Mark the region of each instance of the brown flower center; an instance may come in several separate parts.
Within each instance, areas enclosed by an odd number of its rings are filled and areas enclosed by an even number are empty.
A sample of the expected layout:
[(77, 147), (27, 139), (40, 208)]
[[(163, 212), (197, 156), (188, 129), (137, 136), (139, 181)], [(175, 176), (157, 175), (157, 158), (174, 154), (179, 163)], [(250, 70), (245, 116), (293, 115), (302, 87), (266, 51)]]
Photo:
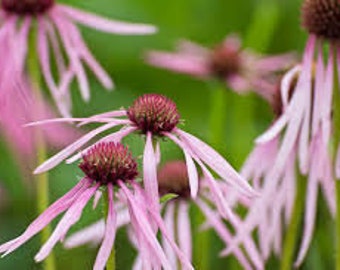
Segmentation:
[(189, 181), (186, 164), (182, 161), (172, 161), (166, 163), (158, 172), (159, 194), (164, 195), (171, 193), (176, 194), (181, 198), (190, 198), (190, 190)]
[(1, 3), (2, 7), (6, 12), (13, 13), (20, 15), (37, 15), (45, 12), (49, 9), (54, 5), (54, 0), (1, 0)]
[(133, 105), (128, 109), (127, 114), (129, 118), (139, 129), (143, 133), (151, 132), (153, 135), (157, 135), (162, 136), (161, 132), (171, 132), (176, 126), (179, 122), (180, 117), (175, 103), (171, 100), (162, 95), (154, 94), (145, 94), (134, 101)]
[(103, 186), (109, 183), (116, 184), (118, 180), (125, 181), (133, 180), (138, 174), (137, 168), (137, 164), (128, 149), (119, 143), (109, 142), (107, 143), (101, 143), (97, 144), (84, 154), (82, 162), (79, 165), (80, 169), (91, 179), (101, 183)]
[(239, 72), (241, 68), (241, 60), (239, 50), (235, 48), (225, 45), (227, 44), (223, 44), (215, 47), (215, 49), (211, 52), (210, 63), (210, 67), (211, 71), (215, 76), (224, 80), (231, 75), (232, 75)]
[(338, 0), (304, 0), (302, 7), (302, 25), (309, 33), (314, 34), (319, 37), (324, 38), (330, 40), (336, 40), (340, 38), (340, 4)]

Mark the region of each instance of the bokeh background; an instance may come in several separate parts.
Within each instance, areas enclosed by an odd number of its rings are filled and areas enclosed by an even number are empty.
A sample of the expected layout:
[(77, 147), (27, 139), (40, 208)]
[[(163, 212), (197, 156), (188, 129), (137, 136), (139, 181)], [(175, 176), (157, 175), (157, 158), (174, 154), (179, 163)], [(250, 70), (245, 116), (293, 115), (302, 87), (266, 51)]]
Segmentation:
[[(186, 38), (210, 47), (223, 39), (227, 34), (238, 33), (243, 41), (243, 45), (261, 53), (272, 54), (294, 51), (298, 53), (302, 52), (307, 35), (300, 27), (299, 13), (301, 1), (293, 0), (176, 0), (166, 1), (144, 0), (65, 0), (59, 2), (69, 4), (75, 7), (111, 18), (134, 22), (150, 23), (159, 27), (159, 33), (151, 36), (126, 36), (110, 35), (81, 27), (84, 37), (92, 51), (102, 65), (114, 79), (116, 86), (115, 92), (107, 92), (100, 86), (90, 73), (92, 98), (88, 104), (83, 104), (77, 90), (73, 91), (74, 109), (74, 116), (85, 116), (129, 106), (134, 99), (141, 94), (151, 92), (165, 94), (176, 102), (179, 110), (184, 121), (182, 125), (186, 130), (203, 139), (208, 140), (211, 105), (209, 101), (212, 89), (209, 83), (148, 66), (143, 60), (143, 53), (150, 49), (173, 50), (176, 40)], [(223, 139), (214, 145), (235, 167), (239, 168), (252, 148), (254, 138), (262, 132), (269, 125), (273, 118), (270, 107), (264, 101), (252, 94), (240, 96), (226, 88), (225, 96), (227, 103), (223, 128)], [(19, 235), (36, 216), (34, 197), (32, 196), (33, 182), (21, 179), (15, 157), (8, 148), (4, 138), (0, 139), (0, 175), (1, 183), (8, 195), (3, 197), (0, 216), (0, 238), (2, 242)], [(307, 258), (302, 269), (333, 269), (332, 260), (335, 255), (332, 247), (333, 231), (331, 219), (321, 200), (315, 236)], [(64, 250), (60, 244), (55, 247), (58, 269), (91, 269), (97, 250), (90, 247), (83, 247), (72, 250)], [(0, 260), (0, 269), (41, 269), (40, 265), (34, 263), (33, 257), (39, 248), (39, 236), (35, 238), (12, 254)], [(52, 171), (50, 177), (51, 189), (50, 193), (52, 202), (72, 187), (82, 175), (76, 164), (60, 166)], [(212, 246), (204, 251), (210, 254), (210, 269), (241, 269), (234, 258), (218, 258), (218, 253), (223, 246), (217, 238), (212, 236)], [(130, 269), (136, 252), (127, 243), (125, 231), (121, 230), (116, 241), (118, 269)], [(73, 226), (71, 232), (75, 231), (96, 220), (101, 216), (100, 208), (93, 212), (90, 205), (86, 209), (80, 222)], [(163, 142), (162, 147), (162, 162), (183, 157), (176, 147), (170, 142)], [(126, 142), (137, 156), (142, 154), (142, 138), (133, 135)], [(278, 269), (277, 259), (272, 258), (266, 269)], [(192, 229), (198, 233), (199, 225), (195, 224)], [(53, 154), (57, 150), (51, 150), (49, 154)]]

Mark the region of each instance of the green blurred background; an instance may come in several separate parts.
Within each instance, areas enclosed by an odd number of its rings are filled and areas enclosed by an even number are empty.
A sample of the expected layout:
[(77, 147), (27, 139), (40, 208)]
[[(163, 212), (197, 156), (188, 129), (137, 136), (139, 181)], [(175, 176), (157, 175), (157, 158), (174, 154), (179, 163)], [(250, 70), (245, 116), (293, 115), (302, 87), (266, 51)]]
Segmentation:
[[(300, 53), (303, 49), (306, 36), (299, 24), (299, 11), (301, 2), (294, 0), (240, 0), (236, 1), (218, 0), (178, 0), (166, 1), (144, 0), (70, 0), (61, 2), (111, 18), (134, 22), (150, 23), (159, 27), (159, 33), (151, 36), (126, 36), (110, 35), (81, 27), (84, 37), (95, 56), (116, 82), (116, 90), (108, 93), (99, 85), (90, 72), (92, 100), (87, 104), (83, 104), (77, 91), (73, 91), (74, 109), (74, 116), (84, 116), (128, 106), (139, 94), (152, 92), (165, 94), (176, 102), (181, 115), (184, 120), (183, 128), (206, 141), (209, 136), (210, 103), (211, 89), (208, 83), (148, 66), (143, 61), (143, 53), (149, 49), (173, 50), (176, 41), (181, 38), (187, 38), (207, 46), (220, 42), (227, 34), (238, 33), (244, 40), (244, 45), (262, 53), (274, 54), (293, 50)], [(253, 139), (268, 126), (272, 119), (271, 110), (267, 104), (254, 95), (240, 96), (226, 89), (227, 107), (225, 111), (226, 119), (223, 127), (224, 139), (214, 145), (236, 168), (240, 167), (253, 146)], [(0, 177), (8, 193), (8, 201), (1, 210), (0, 225), (0, 238), (2, 242), (16, 236), (23, 231), (35, 216), (35, 204), (32, 195), (28, 195), (18, 172), (16, 162), (2, 139), (0, 145), (1, 160), (0, 169)], [(321, 201), (317, 224), (318, 228), (303, 269), (332, 269), (333, 250), (332, 245), (332, 223), (327, 211)], [(58, 269), (91, 269), (97, 250), (86, 247), (65, 251), (59, 243), (55, 249), (57, 258)], [(33, 258), (39, 247), (39, 236), (35, 238), (12, 254), (0, 260), (0, 269), (40, 269), (39, 264), (35, 264)], [(73, 186), (82, 175), (76, 165), (62, 165), (52, 171), (50, 179), (51, 189), (51, 200), (55, 200)], [(116, 242), (118, 269), (130, 269), (134, 256), (134, 250), (127, 245), (125, 232), (121, 231)], [(233, 258), (218, 259), (218, 253), (222, 245), (217, 238), (213, 238), (212, 247), (205, 252), (211, 252), (210, 269), (241, 269)], [(94, 212), (89, 205), (84, 213), (81, 221), (74, 226), (72, 232), (101, 217), (100, 207)], [(163, 161), (182, 157), (180, 152), (173, 144), (165, 142), (162, 146)], [(142, 140), (135, 135), (125, 141), (137, 155), (141, 154)], [(278, 269), (277, 261), (273, 257), (266, 269)], [(194, 225), (192, 230), (197, 231), (199, 225)]]

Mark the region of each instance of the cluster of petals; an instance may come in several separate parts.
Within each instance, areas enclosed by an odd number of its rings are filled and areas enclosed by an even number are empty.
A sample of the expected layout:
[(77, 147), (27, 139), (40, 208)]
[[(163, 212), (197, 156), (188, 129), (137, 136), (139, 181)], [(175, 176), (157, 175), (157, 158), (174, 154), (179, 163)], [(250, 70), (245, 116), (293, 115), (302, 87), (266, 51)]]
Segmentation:
[[(200, 167), (203, 173), (207, 176), (211, 191), (214, 194), (213, 199), (224, 217), (230, 216), (230, 210), (217, 186), (217, 182), (209, 169), (211, 169), (225, 182), (234, 187), (247, 196), (254, 196), (258, 194), (251, 187), (232, 167), (224, 158), (213, 149), (201, 140), (175, 126), (171, 131), (162, 132), (156, 136), (150, 131), (146, 131), (146, 140), (143, 157), (143, 162), (144, 184), (146, 191), (152, 199), (152, 203), (155, 208), (159, 208), (159, 197), (157, 179), (157, 164), (161, 157), (159, 143), (154, 148), (153, 141), (158, 136), (162, 136), (168, 138), (180, 147), (183, 151), (186, 162), (189, 178), (191, 197), (196, 198), (198, 193), (199, 181), (196, 164)], [(101, 126), (91, 131), (53, 156), (38, 167), (34, 173), (41, 173), (51, 169), (66, 159), (66, 163), (71, 163), (81, 158), (82, 154), (86, 152), (88, 148), (83, 147), (99, 134), (118, 126), (123, 126), (120, 130), (114, 132), (98, 140), (98, 142), (120, 142), (123, 138), (132, 133), (139, 131), (137, 126), (127, 116), (127, 110), (119, 110), (105, 113), (86, 118), (71, 118), (51, 119), (33, 123), (30, 125), (51, 124), (61, 122), (78, 122), (80, 126), (86, 125), (92, 123), (101, 123)], [(154, 94), (148, 94), (139, 98), (161, 100), (167, 99), (163, 96)]]
[[(142, 261), (156, 269), (161, 268), (171, 270), (171, 263), (158, 240), (157, 235), (158, 230), (177, 256), (183, 269), (193, 269), (189, 260), (185, 255), (178, 247), (168, 232), (159, 212), (154, 209), (149, 203), (150, 199), (135, 179), (118, 179), (115, 183), (109, 182), (105, 185), (108, 209), (101, 244), (94, 264), (93, 269), (98, 270), (105, 269), (106, 264), (110, 255), (115, 241), (116, 231), (122, 223), (127, 222), (131, 225), (138, 249), (143, 250)], [(38, 218), (34, 220), (20, 236), (1, 245), (0, 246), (0, 251), (4, 256), (14, 251), (43, 229), (53, 220), (62, 213), (65, 212), (51, 235), (35, 256), (35, 260), (39, 262), (45, 259), (50, 253), (55, 245), (64, 239), (71, 226), (78, 222), (81, 217), (83, 210), (89, 201), (94, 198), (93, 208), (96, 208), (101, 197), (102, 190), (101, 186), (103, 183), (86, 175), (79, 183), (63, 196), (46, 209)], [(124, 212), (126, 213), (125, 221), (121, 218), (117, 217), (117, 211), (124, 208), (129, 210)]]
[[(320, 187), (323, 192), (331, 213), (335, 214), (335, 184), (333, 180), (333, 166), (331, 160), (330, 146), (332, 135), (332, 99), (334, 75), (334, 64), (333, 46), (330, 47), (328, 58), (324, 60), (323, 51), (323, 42), (311, 34), (307, 43), (302, 63), (289, 71), (283, 78), (280, 90), (283, 108), (282, 113), (270, 128), (256, 140), (257, 144), (247, 160), (241, 173), (244, 177), (251, 180), (255, 187), (260, 187), (261, 197), (255, 199), (243, 224), (239, 229), (239, 236), (234, 239), (236, 243), (255, 229), (258, 229), (259, 240), (263, 254), (268, 259), (272, 247), (279, 256), (281, 252), (282, 222), (280, 217), (285, 216), (285, 225), (289, 224), (296, 193), (298, 181), (306, 181), (306, 193), (304, 213), (304, 225), (303, 234), (295, 265), (300, 266), (306, 255), (313, 236), (313, 232), (316, 218), (318, 191)], [(307, 177), (297, 177), (296, 174)], [(261, 159), (261, 166), (257, 161)]]
[[(184, 192), (171, 193), (178, 196), (162, 204), (163, 219), (170, 237), (175, 240), (179, 247), (184, 253), (189, 260), (192, 260), (192, 226), (190, 216), (190, 210), (194, 205), (201, 211), (205, 218), (205, 223), (201, 225), (201, 230), (211, 228), (217, 234), (227, 247), (232, 240), (233, 236), (232, 230), (225, 224), (225, 220), (216, 205), (208, 183), (206, 182), (212, 181), (204, 174), (200, 179), (199, 191), (197, 197), (193, 199)], [(74, 248), (86, 244), (90, 244), (95, 247), (101, 242), (104, 236), (105, 222), (101, 220), (79, 231), (67, 238), (64, 243), (66, 248)], [(263, 261), (254, 241), (251, 237), (244, 242), (244, 249), (238, 247), (233, 250), (233, 254), (238, 260), (244, 269), (263, 269)], [(167, 178), (174, 182), (180, 173), (185, 176), (188, 183), (188, 179), (185, 162), (181, 161), (172, 161), (166, 163), (161, 170), (167, 166), (178, 171), (164, 170)], [(173, 269), (178, 269), (178, 263), (176, 254), (163, 235), (162, 242), (162, 247), (168, 258)], [(146, 266), (143, 262), (143, 251), (139, 249), (136, 243), (136, 238), (129, 229), (129, 237), (133, 245), (137, 248), (139, 256), (136, 258), (133, 269), (155, 269), (151, 267), (142, 268)], [(126, 207), (121, 207), (117, 215), (117, 219), (120, 226), (124, 226), (130, 223)], [(218, 182), (216, 186), (220, 193), (227, 199), (231, 189), (232, 188), (223, 182)], [(227, 221), (235, 230), (242, 220), (236, 213), (232, 213)], [(158, 179), (161, 193), (162, 187), (162, 182), (159, 178), (165, 176), (158, 173)], [(170, 183), (180, 189), (179, 183)], [(228, 199), (228, 204), (232, 203)], [(245, 201), (248, 198), (244, 197)]]
[[(250, 50), (242, 49), (240, 39), (235, 35), (230, 35), (225, 38), (222, 44), (210, 49), (206, 48), (187, 40), (183, 40), (178, 43), (176, 52), (149, 51), (146, 55), (146, 60), (149, 64), (176, 72), (186, 74), (201, 79), (205, 80), (217, 77), (223, 81), (229, 88), (239, 93), (243, 93), (252, 90), (270, 102), (272, 102), (276, 86), (277, 73), (284, 71), (292, 65), (295, 57), (291, 54), (263, 57), (258, 55)], [(218, 65), (223, 65), (229, 70), (224, 74), (217, 74), (213, 63), (217, 57)]]
[[(94, 57), (87, 46), (75, 24), (79, 23), (97, 30), (110, 33), (123, 34), (150, 34), (156, 31), (155, 27), (149, 25), (128, 23), (106, 19), (90, 13), (85, 12), (63, 4), (57, 4), (52, 1), (51, 7), (39, 13), (18, 13), (6, 10), (3, 3), (0, 13), (1, 24), (0, 29), (1, 76), (11, 78), (12, 74), (20, 74), (24, 73), (27, 54), (29, 46), (29, 39), (30, 29), (34, 26), (33, 21), (37, 20), (36, 49), (39, 57), (41, 72), (55, 102), (60, 112), (63, 116), (69, 116), (71, 110), (70, 91), (70, 85), (75, 77), (78, 81), (81, 94), (83, 99), (87, 101), (90, 97), (89, 83), (84, 66), (84, 62), (91, 69), (103, 86), (108, 89), (113, 88), (113, 83), (111, 79)], [(57, 67), (56, 77), (52, 71), (52, 65), (51, 54), (52, 55)], [(7, 90), (2, 87), (2, 91)]]

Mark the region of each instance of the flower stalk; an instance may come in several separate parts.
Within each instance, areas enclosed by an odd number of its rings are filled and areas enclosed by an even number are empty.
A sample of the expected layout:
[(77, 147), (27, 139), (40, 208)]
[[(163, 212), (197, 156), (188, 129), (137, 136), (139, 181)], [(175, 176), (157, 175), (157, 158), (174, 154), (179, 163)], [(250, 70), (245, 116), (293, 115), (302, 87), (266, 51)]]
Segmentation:
[[(43, 97), (41, 91), (41, 76), (40, 72), (39, 59), (37, 53), (35, 44), (37, 39), (37, 28), (35, 24), (30, 34), (30, 43), (27, 62), (27, 66), (32, 90), (38, 108), (37, 113), (39, 113), (39, 107), (42, 102)], [(36, 191), (37, 206), (37, 210), (39, 214), (46, 210), (49, 205), (49, 192), (48, 173), (44, 173), (35, 175)], [(47, 153), (46, 144), (44, 140), (43, 135), (40, 129), (36, 127), (35, 133), (36, 155), (36, 163), (41, 164), (47, 157)], [(48, 258), (44, 262), (44, 270), (55, 270), (56, 268), (54, 253), (51, 253)], [(42, 232), (41, 237), (41, 242), (44, 243), (48, 240), (51, 234), (51, 227), (47, 226)]]
[[(116, 256), (115, 247), (113, 246), (111, 250), (111, 251), (110, 255), (106, 264), (106, 270), (116, 270)], [(104, 218), (105, 220), (108, 215), (109, 209), (109, 197), (107, 192), (104, 192), (104, 196), (103, 205), (104, 209), (103, 210)]]
[(289, 226), (287, 228), (283, 245), (282, 259), (280, 269), (283, 270), (289, 270), (293, 268), (293, 260), (295, 252), (295, 248), (299, 237), (299, 231), (301, 224), (303, 215), (304, 201), (306, 194), (306, 189), (307, 181), (306, 177), (298, 173), (296, 185), (297, 189), (296, 194), (294, 206)]

